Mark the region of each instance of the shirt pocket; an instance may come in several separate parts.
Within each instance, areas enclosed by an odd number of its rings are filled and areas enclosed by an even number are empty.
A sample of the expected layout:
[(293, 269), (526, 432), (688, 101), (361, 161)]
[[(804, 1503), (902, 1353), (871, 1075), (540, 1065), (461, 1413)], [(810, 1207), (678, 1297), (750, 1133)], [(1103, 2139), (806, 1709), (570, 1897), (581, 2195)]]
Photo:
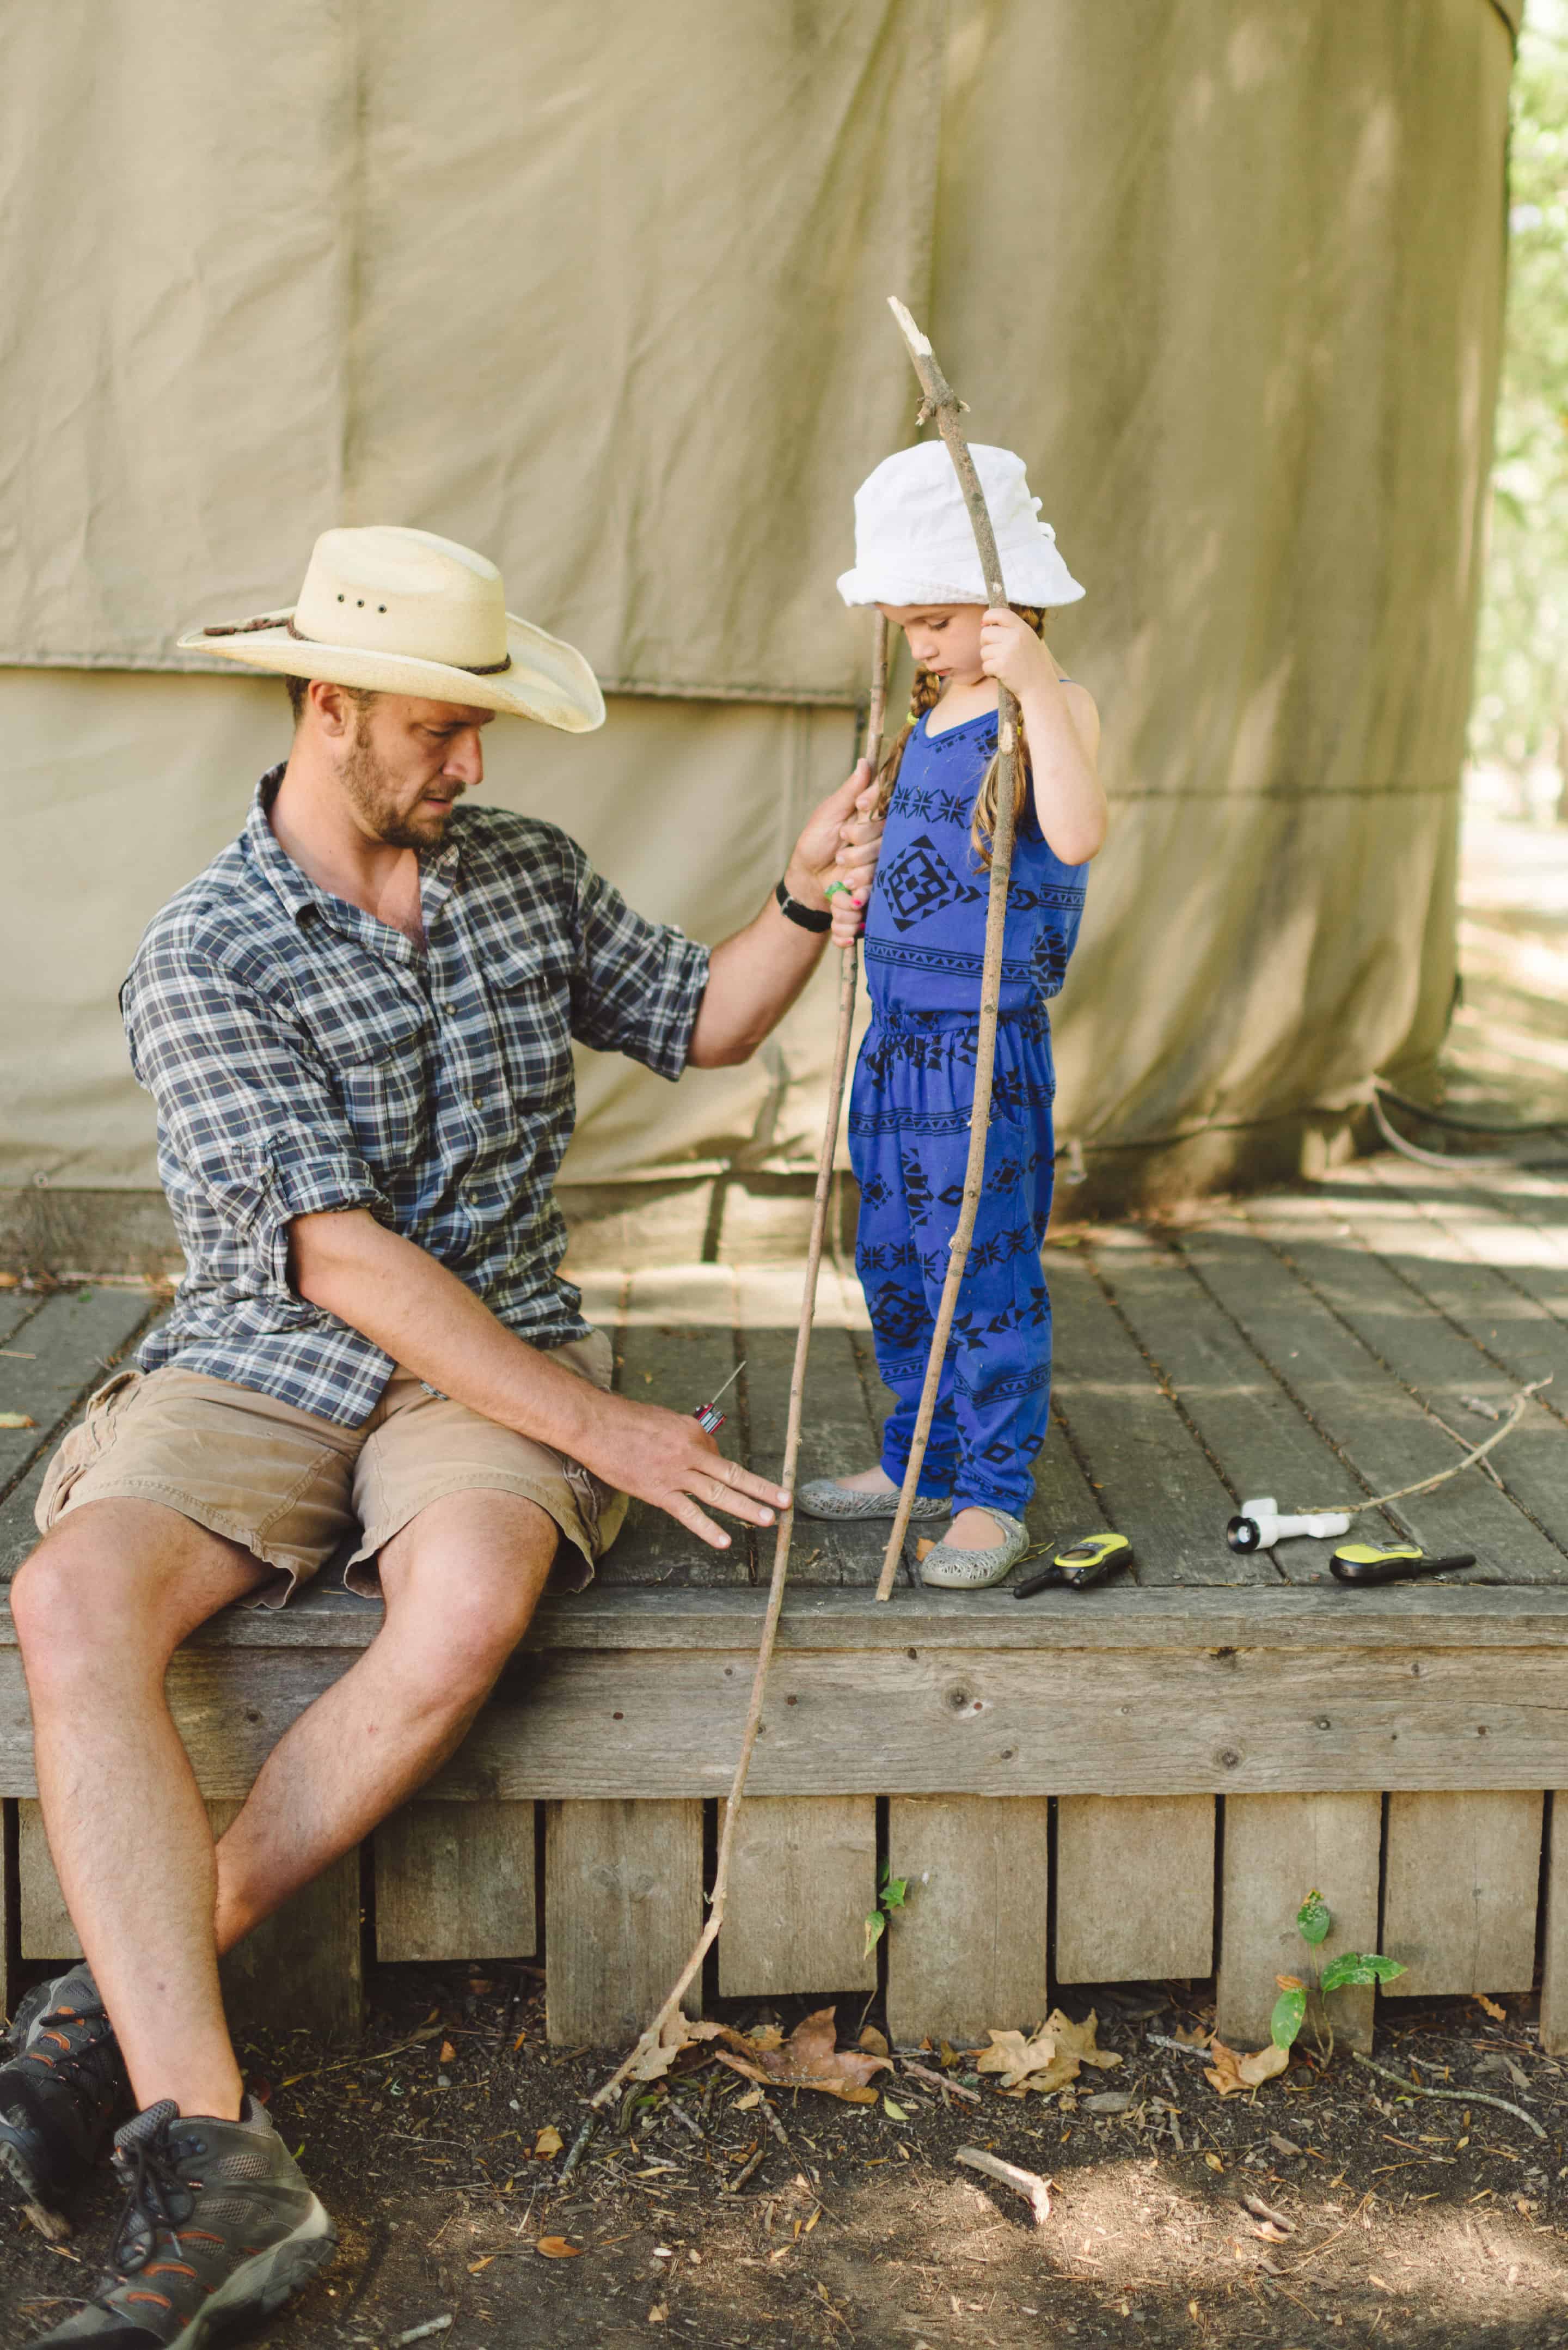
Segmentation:
[(337, 1038), (327, 1050), (330, 1077), (359, 1150), (374, 1171), (392, 1175), (418, 1158), (426, 1145), (430, 1110), (429, 1047), (431, 1027), (429, 1013), (419, 1003), (378, 1006), (376, 1016), (353, 1039)]
[(499, 1039), (504, 1102), (494, 1105), (504, 1116), (548, 1118), (570, 1107), (575, 1097), (571, 1040), (571, 972), (565, 951), (555, 947), (520, 941), (491, 952), (486, 969), (491, 1004)]

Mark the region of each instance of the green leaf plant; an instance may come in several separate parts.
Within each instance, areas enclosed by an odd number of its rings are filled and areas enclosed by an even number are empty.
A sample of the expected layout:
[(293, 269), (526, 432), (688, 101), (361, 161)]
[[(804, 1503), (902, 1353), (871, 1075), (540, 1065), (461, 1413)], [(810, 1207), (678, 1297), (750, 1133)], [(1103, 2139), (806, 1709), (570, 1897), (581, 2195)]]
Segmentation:
[(887, 1929), (892, 1914), (907, 1906), (909, 1889), (909, 1879), (892, 1877), (888, 1864), (884, 1864), (880, 1873), (878, 1904), (865, 1918), (865, 1954), (869, 1955)]
[[(1297, 1929), (1312, 1954), (1313, 1983), (1310, 1987), (1296, 1976), (1282, 1975), (1275, 1978), (1281, 1991), (1271, 2018), (1271, 2036), (1275, 2045), (1287, 2050), (1293, 2044), (1306, 2019), (1312, 1991), (1317, 1993), (1313, 2022), (1321, 2060), (1328, 2063), (1334, 2053), (1334, 2033), (1326, 2004), (1331, 1994), (1341, 1990), (1386, 1982), (1406, 1971), (1402, 1963), (1376, 1953), (1344, 1952), (1320, 1967), (1316, 1954), (1332, 1928), (1332, 1913), (1316, 1889), (1308, 1893), (1296, 1914)], [(1321, 2016), (1327, 2036), (1325, 2042), (1317, 2022)]]

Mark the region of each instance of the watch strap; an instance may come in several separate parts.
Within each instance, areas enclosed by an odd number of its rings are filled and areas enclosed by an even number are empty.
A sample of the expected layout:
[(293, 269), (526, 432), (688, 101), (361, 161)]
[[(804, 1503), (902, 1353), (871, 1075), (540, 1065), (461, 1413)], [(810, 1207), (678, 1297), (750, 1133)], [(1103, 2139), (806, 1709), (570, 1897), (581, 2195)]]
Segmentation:
[(831, 930), (832, 916), (830, 911), (812, 908), (793, 898), (787, 890), (784, 880), (781, 879), (775, 889), (774, 897), (780, 910), (787, 919), (811, 932), (823, 933)]

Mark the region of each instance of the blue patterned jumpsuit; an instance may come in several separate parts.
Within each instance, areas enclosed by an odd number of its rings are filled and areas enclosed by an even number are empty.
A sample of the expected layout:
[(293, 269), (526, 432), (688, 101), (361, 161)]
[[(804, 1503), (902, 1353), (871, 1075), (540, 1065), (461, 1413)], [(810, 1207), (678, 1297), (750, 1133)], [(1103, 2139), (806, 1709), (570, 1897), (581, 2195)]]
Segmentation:
[[(872, 1322), (878, 1369), (898, 1401), (884, 1428), (882, 1468), (900, 1482), (909, 1458), (925, 1367), (962, 1192), (969, 1139), (989, 876), (970, 839), (975, 795), (997, 743), (993, 712), (930, 736), (925, 717), (909, 738), (890, 807), (866, 924), (864, 953), (874, 1016), (855, 1072), (849, 1122), (850, 1156), (862, 1195), (856, 1257)], [(1051, 1374), (1051, 1309), (1040, 1256), (1053, 1191), (1054, 1077), (1046, 999), (1059, 992), (1081, 921), (1087, 868), (1063, 864), (1045, 844), (1031, 805), (1019, 823), (1012, 869), (984, 1186), (919, 1490), (1022, 1516), (1033, 1492), (1032, 1463), (1047, 1430)]]

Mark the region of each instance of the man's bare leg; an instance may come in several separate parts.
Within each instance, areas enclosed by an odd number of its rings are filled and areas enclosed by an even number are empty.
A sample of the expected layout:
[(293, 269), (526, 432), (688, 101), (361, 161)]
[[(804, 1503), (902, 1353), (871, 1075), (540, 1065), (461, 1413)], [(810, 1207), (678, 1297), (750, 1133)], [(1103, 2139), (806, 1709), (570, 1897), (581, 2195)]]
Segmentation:
[(460, 1742), (524, 1631), (544, 1588), (559, 1535), (548, 1513), (522, 1498), (483, 1490), (460, 1492), (430, 1504), (381, 1551), (379, 1565), (386, 1607), (383, 1628), (354, 1666), (294, 1723), (264, 1765), (249, 1798), (218, 1845), (217, 1944), (225, 1951), (293, 1893), (364, 1836), (432, 1773)]
[(42, 1814), (65, 1899), (119, 2041), (139, 2104), (172, 2096), (185, 2112), (234, 2117), (240, 2112), (241, 2081), (223, 2014), (213, 1931), (215, 1864), (209, 1817), (164, 1696), (164, 1672), (176, 1648), (199, 1624), (264, 1580), (269, 1571), (246, 1552), (157, 1503), (117, 1500), (85, 1504), (64, 1519), (19, 1570), (11, 1601), (28, 1683)]

